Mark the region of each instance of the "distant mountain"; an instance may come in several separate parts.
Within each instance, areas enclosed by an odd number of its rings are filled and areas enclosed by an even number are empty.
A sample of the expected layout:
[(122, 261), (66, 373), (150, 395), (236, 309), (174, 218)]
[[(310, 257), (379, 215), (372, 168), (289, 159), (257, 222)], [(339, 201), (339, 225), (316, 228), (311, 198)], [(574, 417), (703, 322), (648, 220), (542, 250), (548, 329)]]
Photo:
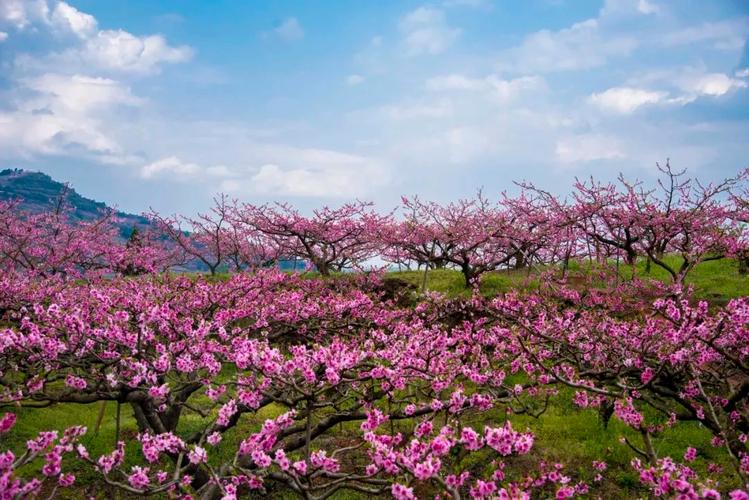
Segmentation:
[[(47, 174), (19, 169), (5, 169), (0, 172), (0, 201), (21, 199), (21, 208), (33, 212), (42, 212), (52, 209), (56, 201), (62, 193), (66, 193), (68, 202), (72, 209), (71, 217), (78, 220), (91, 220), (101, 215), (102, 212), (109, 209), (105, 203), (93, 200), (82, 196), (69, 186), (53, 179)], [(121, 235), (127, 239), (133, 227), (149, 225), (149, 221), (143, 216), (117, 211)]]

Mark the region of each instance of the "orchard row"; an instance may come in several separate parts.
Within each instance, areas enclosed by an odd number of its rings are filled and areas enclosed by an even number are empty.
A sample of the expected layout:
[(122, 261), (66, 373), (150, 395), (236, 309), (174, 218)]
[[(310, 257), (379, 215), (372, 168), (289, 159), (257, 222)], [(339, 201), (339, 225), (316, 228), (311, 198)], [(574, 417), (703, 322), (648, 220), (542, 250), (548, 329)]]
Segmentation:
[[(370, 203), (350, 203), (337, 208), (323, 207), (306, 216), (288, 204), (254, 205), (233, 201), (221, 194), (209, 212), (193, 217), (146, 214), (152, 222), (135, 230), (126, 243), (121, 237), (115, 213), (105, 213), (97, 220), (72, 223), (63, 199), (55, 211), (32, 214), (20, 212), (18, 202), (0, 203), (0, 265), (44, 276), (113, 273), (135, 275), (185, 266), (202, 268), (212, 274), (226, 270), (236, 271), (271, 266), (282, 260), (298, 262), (299, 268), (313, 268), (322, 275), (384, 263), (401, 269), (450, 267), (462, 271), (467, 287), (476, 283), (484, 272), (505, 268), (538, 267), (584, 259), (603, 263), (617, 260), (634, 268), (638, 259), (646, 259), (649, 266), (660, 266), (679, 284), (700, 261), (736, 257), (744, 270), (749, 259), (745, 223), (749, 218), (747, 172), (714, 185), (703, 185), (666, 166), (657, 188), (650, 190), (621, 178), (618, 183), (578, 182), (571, 196), (564, 200), (527, 184), (520, 185), (520, 195), (493, 200), (479, 193), (475, 198), (446, 204), (403, 198), (401, 209), (387, 214), (377, 212)], [(678, 254), (678, 265), (663, 256)]]

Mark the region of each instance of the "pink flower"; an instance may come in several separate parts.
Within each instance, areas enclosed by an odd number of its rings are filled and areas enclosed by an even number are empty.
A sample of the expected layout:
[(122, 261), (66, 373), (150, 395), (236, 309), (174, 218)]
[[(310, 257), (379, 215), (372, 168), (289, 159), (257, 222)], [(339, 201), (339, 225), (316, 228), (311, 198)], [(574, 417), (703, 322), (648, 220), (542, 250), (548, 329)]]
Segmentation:
[(307, 464), (305, 461), (301, 460), (300, 461), (293, 462), (292, 467), (297, 473), (301, 475), (305, 475), (307, 471)]
[(70, 374), (65, 378), (65, 383), (67, 386), (77, 390), (84, 390), (87, 386), (87, 382), (83, 378), (77, 377), (71, 374)]
[(218, 432), (212, 432), (206, 439), (206, 440), (210, 445), (214, 446), (218, 445), (221, 441), (222, 439), (222, 435)]
[(433, 429), (433, 424), (429, 421), (420, 422), (416, 427), (413, 434), (417, 437), (422, 437), (431, 433)]
[(0, 421), (0, 434), (8, 432), (14, 425), (16, 421), (16, 415), (13, 413), (5, 413)]
[(481, 480), (477, 480), (475, 486), (471, 488), (470, 492), (472, 497), (477, 498), (485, 498), (493, 494), (497, 489), (497, 485), (493, 482), (485, 482)]
[(649, 383), (653, 378), (654, 376), (654, 372), (652, 368), (651, 367), (647, 367), (641, 374), (640, 379), (642, 384), (645, 385)]
[(423, 481), (435, 476), (439, 471), (441, 467), (441, 461), (435, 457), (431, 457), (427, 460), (416, 464), (413, 469), (414, 476), (418, 479)]
[(413, 488), (407, 487), (399, 483), (393, 483), (391, 487), (391, 494), (395, 500), (417, 500), (417, 497), (414, 495)]
[(128, 477), (128, 481), (131, 486), (136, 489), (143, 490), (147, 488), (150, 484), (150, 480), (148, 475), (149, 469), (138, 466), (132, 466), (131, 473)]
[(74, 475), (70, 473), (64, 473), (66, 474), (61, 474), (58, 479), (58, 484), (62, 487), (68, 487), (73, 485), (75, 481), (75, 475)]
[(461, 436), (460, 441), (464, 445), (466, 449), (473, 451), (477, 450), (483, 447), (483, 440), (479, 434), (475, 432), (472, 428), (468, 427), (464, 427), (461, 432)]
[(203, 448), (196, 445), (188, 454), (188, 458), (191, 464), (195, 464), (206, 463), (208, 460), (207, 451)]

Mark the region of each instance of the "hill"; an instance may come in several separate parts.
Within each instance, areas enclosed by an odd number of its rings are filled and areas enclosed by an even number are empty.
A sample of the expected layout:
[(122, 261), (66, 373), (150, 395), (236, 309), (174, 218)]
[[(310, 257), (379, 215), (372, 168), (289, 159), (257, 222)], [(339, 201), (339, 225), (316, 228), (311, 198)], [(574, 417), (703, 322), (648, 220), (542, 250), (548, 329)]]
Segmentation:
[[(21, 203), (21, 208), (33, 212), (42, 212), (52, 209), (61, 195), (65, 194), (72, 209), (71, 216), (77, 220), (93, 220), (109, 208), (105, 203), (82, 196), (67, 184), (54, 180), (47, 174), (19, 169), (5, 169), (0, 172), (0, 201), (19, 199)], [(138, 215), (117, 211), (117, 215), (120, 220), (119, 224), (122, 236), (127, 237), (134, 226), (143, 226), (149, 223), (145, 217)]]

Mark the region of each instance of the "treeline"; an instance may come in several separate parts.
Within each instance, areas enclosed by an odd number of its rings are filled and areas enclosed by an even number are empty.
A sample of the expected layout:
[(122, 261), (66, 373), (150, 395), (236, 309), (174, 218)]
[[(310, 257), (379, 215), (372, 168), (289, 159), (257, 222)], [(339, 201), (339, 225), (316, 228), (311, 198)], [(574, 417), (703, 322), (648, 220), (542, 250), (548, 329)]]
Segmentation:
[[(618, 182), (577, 181), (570, 196), (562, 198), (523, 182), (518, 196), (489, 197), (480, 192), (475, 197), (445, 204), (404, 197), (400, 208), (384, 214), (367, 202), (348, 203), (337, 208), (322, 207), (307, 215), (285, 202), (258, 206), (229, 199), (226, 195), (218, 195), (209, 211), (194, 217), (148, 213), (149, 225), (135, 229), (128, 241), (122, 241), (115, 212), (106, 212), (93, 221), (72, 221), (63, 197), (53, 210), (43, 213), (24, 213), (17, 202), (0, 202), (0, 265), (46, 276), (80, 276), (93, 273), (139, 274), (199, 266), (212, 274), (273, 266), (280, 261), (300, 262), (300, 268), (313, 269), (323, 275), (346, 270), (357, 270), (374, 261), (404, 269), (456, 268), (462, 272), (467, 287), (476, 284), (483, 273), (494, 270), (561, 264), (563, 271), (573, 259), (603, 263), (615, 260), (634, 269), (638, 260), (647, 259), (647, 266), (660, 266), (679, 284), (699, 262), (730, 257), (739, 259), (741, 272), (746, 272), (749, 259), (745, 224), (749, 219), (748, 171), (716, 184), (703, 184), (665, 165), (656, 188), (651, 189), (620, 176)], [(666, 259), (665, 255), (677, 255), (680, 259)]]

